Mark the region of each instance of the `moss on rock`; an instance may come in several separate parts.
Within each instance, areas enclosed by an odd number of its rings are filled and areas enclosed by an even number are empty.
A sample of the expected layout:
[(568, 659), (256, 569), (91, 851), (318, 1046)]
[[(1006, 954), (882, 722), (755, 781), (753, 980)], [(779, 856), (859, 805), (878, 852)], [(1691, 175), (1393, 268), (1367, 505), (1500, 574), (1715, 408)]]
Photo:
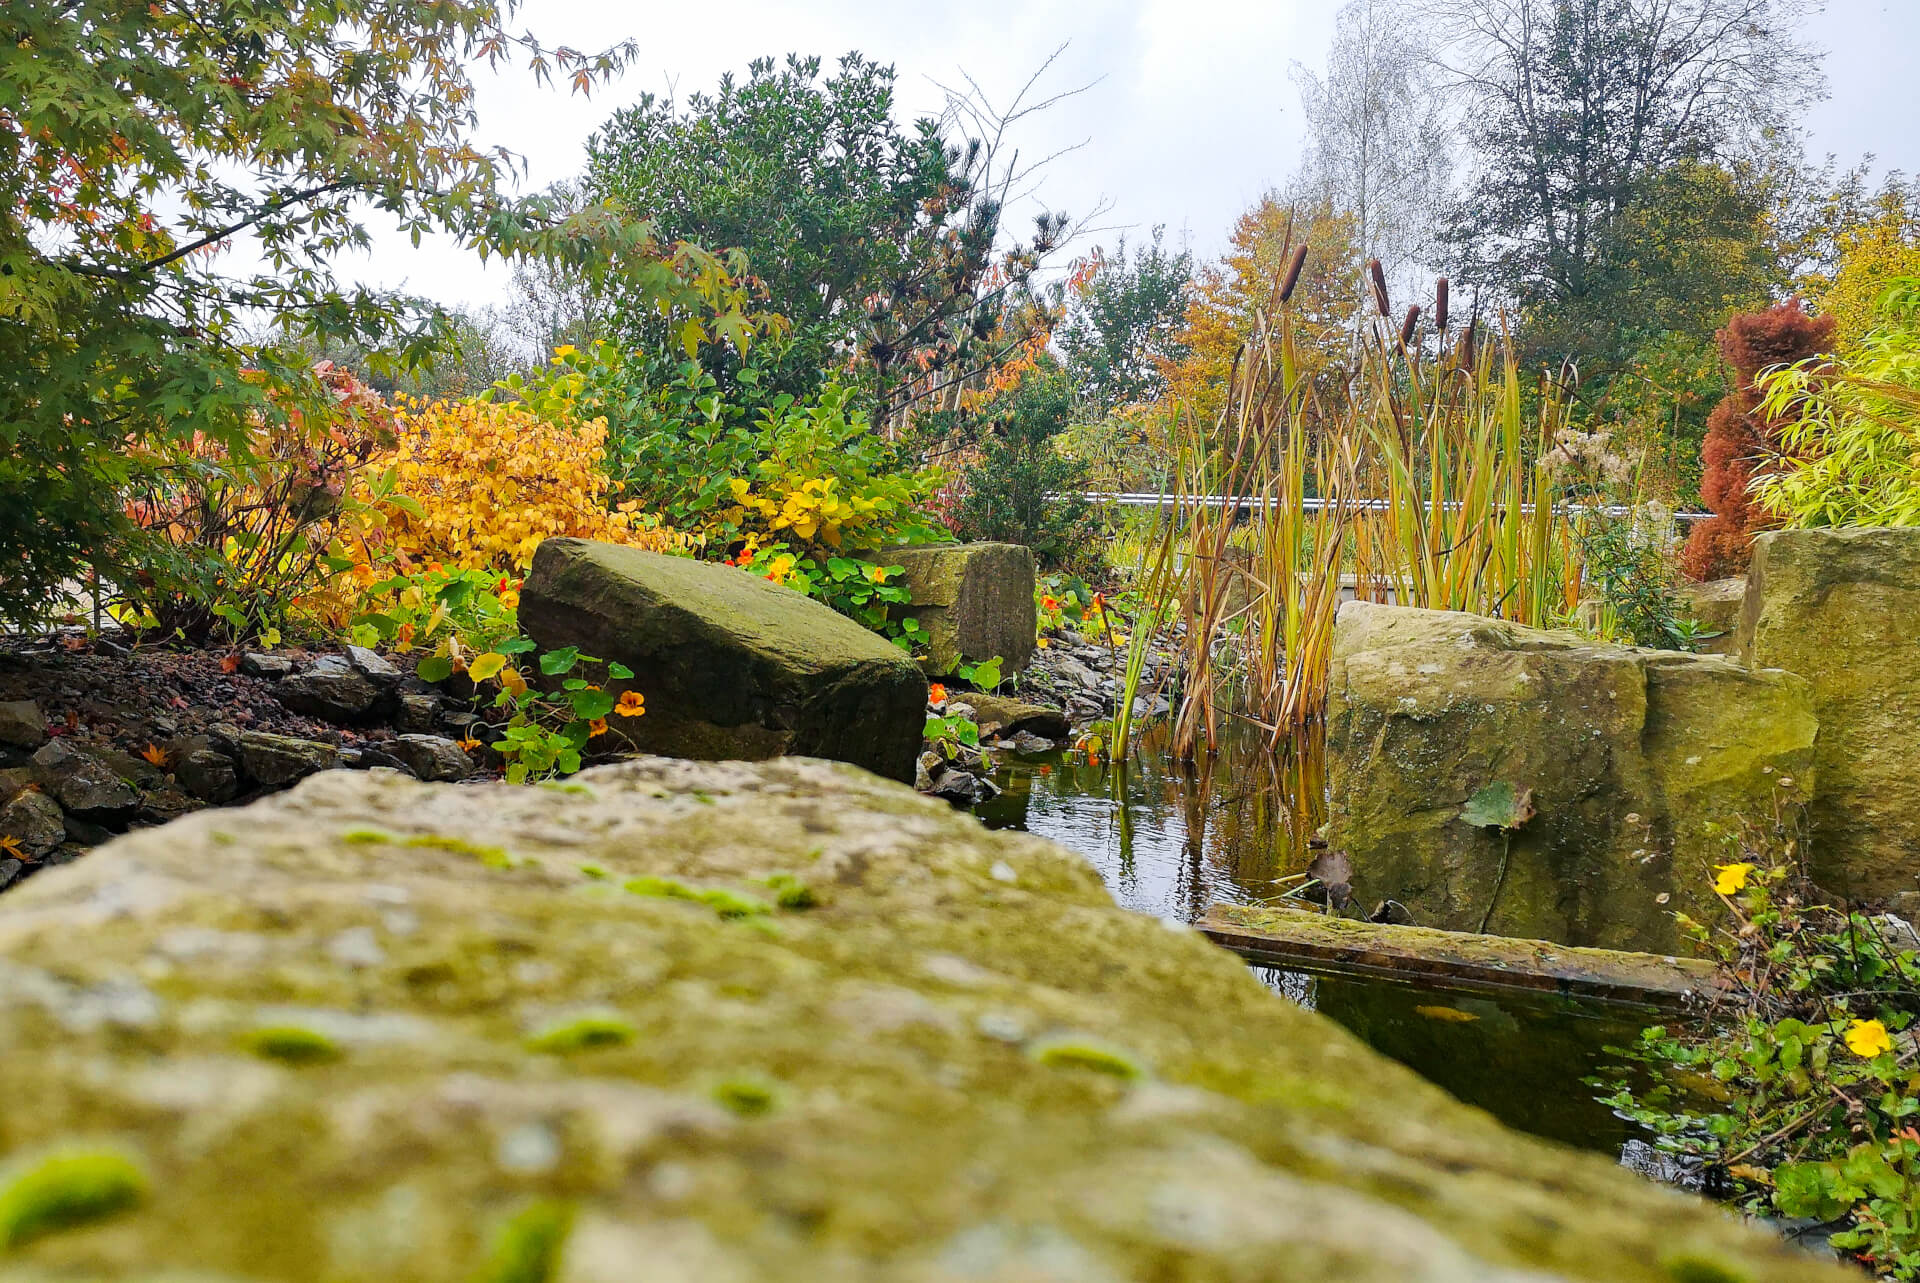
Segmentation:
[[(1710, 886), (1712, 865), (1727, 858), (1727, 836), (1739, 825), (1803, 803), (1812, 791), (1815, 724), (1808, 684), (1789, 672), (1749, 670), (1726, 658), (1612, 646), (1465, 613), (1353, 603), (1340, 608), (1329, 678), (1330, 842), (1352, 858), (1356, 893), (1404, 902), (1423, 926), (1667, 954), (1680, 946), (1673, 910), (1718, 911)], [(1531, 817), (1513, 831), (1471, 822), (1468, 801), (1497, 784), (1530, 793)]]
[(1913, 769), (1915, 731), (1920, 725), (1920, 529), (1815, 529), (1764, 533), (1756, 539), (1739, 633), (1741, 654), (1751, 663), (1790, 670), (1808, 679), (1821, 729), (1816, 750), (1819, 789), (1811, 807), (1811, 868), (1817, 882), (1840, 896), (1881, 898), (1920, 891), (1920, 773)]
[(963, 659), (976, 662), (1001, 657), (1006, 674), (1021, 672), (1030, 663), (1036, 644), (1037, 616), (1034, 598), (1036, 571), (1032, 550), (1016, 544), (977, 542), (890, 548), (863, 555), (878, 565), (899, 565), (911, 596), (908, 611), (928, 633), (928, 669), (935, 674), (950, 674)]
[[(17, 1244), (0, 1279), (459, 1280), (761, 1279), (920, 1283), (969, 1278), (1414, 1281), (1666, 1280), (1673, 1252), (1719, 1263), (1756, 1283), (1823, 1277), (1809, 1259), (1693, 1200), (1649, 1185), (1605, 1160), (1514, 1135), (1281, 998), (1196, 934), (1117, 909), (1084, 859), (1035, 838), (987, 832), (970, 818), (849, 768), (793, 758), (757, 765), (644, 759), (587, 773), (590, 795), (332, 772), (239, 812), (205, 813), (118, 840), (0, 900), (0, 1152), (30, 1157), (111, 1142), (146, 1178), (140, 1202)], [(698, 903), (622, 890), (642, 877), (757, 897), (781, 872), (806, 880), (817, 903), (731, 920)], [(246, 1031), (279, 1026), (321, 1031), (347, 1054), (300, 1068), (252, 1056), (236, 1044)], [(590, 1015), (634, 1031), (561, 1056), (527, 1042)], [(427, 834), (510, 850), (523, 860), (494, 868)], [(334, 945), (346, 932), (375, 940), (348, 962)]]
[(909, 656), (861, 626), (803, 595), (734, 569), (580, 539), (551, 539), (540, 545), (523, 588), (518, 618), (528, 635), (545, 648), (577, 647), (582, 653), (624, 664), (635, 678), (605, 683), (610, 693), (638, 690), (647, 700), (643, 717), (610, 719), (610, 732), (642, 751), (700, 760), (761, 759), (788, 753), (847, 761), (891, 778), (910, 781), (924, 726), (926, 680)]

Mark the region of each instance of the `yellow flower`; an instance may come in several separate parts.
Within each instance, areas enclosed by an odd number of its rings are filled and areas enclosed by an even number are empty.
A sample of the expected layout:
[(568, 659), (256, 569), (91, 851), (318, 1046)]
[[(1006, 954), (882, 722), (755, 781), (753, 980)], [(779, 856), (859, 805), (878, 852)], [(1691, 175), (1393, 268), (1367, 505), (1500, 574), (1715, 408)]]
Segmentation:
[(1850, 1022), (1844, 1034), (1845, 1040), (1850, 1050), (1864, 1058), (1870, 1058), (1889, 1051), (1892, 1046), (1892, 1040), (1888, 1030), (1880, 1020), (1856, 1020)]
[(887, 572), (885, 568), (877, 565), (868, 566), (866, 574), (870, 581), (877, 584), (884, 582)]
[(1044, 649), (1050, 647), (1050, 639), (1044, 637), (1036, 638), (1036, 645), (1040, 648)]
[(1716, 893), (1724, 896), (1733, 895), (1746, 887), (1751, 875), (1756, 869), (1755, 865), (1743, 862), (1716, 866), (1716, 876), (1714, 886)]

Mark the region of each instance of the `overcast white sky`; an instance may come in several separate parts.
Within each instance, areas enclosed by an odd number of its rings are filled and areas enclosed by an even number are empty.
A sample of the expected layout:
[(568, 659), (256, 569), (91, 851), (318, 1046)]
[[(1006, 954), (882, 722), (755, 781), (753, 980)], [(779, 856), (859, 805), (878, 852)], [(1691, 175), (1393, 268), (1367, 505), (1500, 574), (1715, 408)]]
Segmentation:
[[(954, 82), (963, 67), (991, 94), (1008, 98), (1062, 41), (1071, 44), (1044, 84), (1060, 90), (1097, 80), (1093, 88), (1036, 119), (1023, 144), (1038, 154), (1087, 140), (1048, 169), (1041, 196), (1075, 216), (1110, 201), (1107, 225), (1144, 230), (1161, 222), (1203, 254), (1217, 253), (1235, 216), (1268, 187), (1289, 177), (1299, 165), (1302, 123), (1290, 69), (1295, 60), (1320, 69), (1330, 40), (1337, 0), (896, 0), (734, 0), (723, 6), (631, 0), (526, 0), (519, 16), (543, 41), (596, 49), (632, 37), (642, 52), (625, 76), (588, 99), (536, 86), (523, 70), (480, 76), (481, 138), (526, 156), (530, 189), (581, 171), (586, 139), (599, 123), (644, 90), (677, 87), (682, 97), (763, 54), (816, 53), (828, 61), (853, 48), (896, 66), (903, 117), (936, 112), (943, 98), (934, 81)], [(1832, 0), (1809, 35), (1827, 54), (1831, 96), (1811, 113), (1813, 147), (1850, 162), (1874, 152), (1880, 169), (1920, 170), (1920, 0)], [(378, 235), (372, 255), (347, 270), (370, 283), (403, 287), (452, 305), (497, 302), (505, 295), (509, 275), (446, 243), (415, 249), (398, 235)]]

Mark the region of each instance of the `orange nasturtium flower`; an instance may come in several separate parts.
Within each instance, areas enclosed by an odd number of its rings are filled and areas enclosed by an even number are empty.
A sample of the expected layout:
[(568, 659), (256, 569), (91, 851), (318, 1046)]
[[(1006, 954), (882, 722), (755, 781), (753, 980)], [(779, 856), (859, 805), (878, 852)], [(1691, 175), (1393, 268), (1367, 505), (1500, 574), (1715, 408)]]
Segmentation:
[(644, 697), (639, 692), (630, 690), (622, 693), (614, 710), (617, 715), (625, 717), (636, 717), (645, 714)]
[(1851, 1021), (1843, 1035), (1850, 1050), (1861, 1057), (1870, 1059), (1892, 1049), (1892, 1039), (1885, 1025), (1879, 1019)]
[(608, 724), (604, 718), (593, 719), (589, 724), (590, 737), (597, 737), (608, 732)]
[(929, 703), (935, 705), (943, 705), (947, 700), (947, 691), (942, 683), (932, 683), (929, 688)]
[(1745, 888), (1752, 873), (1756, 871), (1756, 866), (1750, 863), (1733, 863), (1724, 865), (1716, 866), (1715, 892), (1723, 896), (1733, 895)]
[(1049, 611), (1059, 610), (1060, 606), (1060, 602), (1055, 598), (1049, 595), (1042, 598), (1042, 608)]

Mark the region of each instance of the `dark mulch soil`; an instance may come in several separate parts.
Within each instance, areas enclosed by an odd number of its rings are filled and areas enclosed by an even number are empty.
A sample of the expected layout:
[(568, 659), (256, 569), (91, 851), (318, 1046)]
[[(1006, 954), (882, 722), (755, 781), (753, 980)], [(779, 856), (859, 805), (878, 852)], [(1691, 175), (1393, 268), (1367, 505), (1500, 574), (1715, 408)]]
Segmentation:
[[(273, 682), (222, 669), (226, 651), (137, 645), (125, 633), (91, 640), (74, 633), (49, 638), (0, 637), (0, 701), (35, 700), (48, 722), (49, 734), (72, 737), (73, 743), (112, 748), (137, 756), (150, 746), (164, 749), (172, 738), (200, 734), (218, 723), (351, 747), (390, 739), (395, 732), (384, 728), (349, 730), (290, 712), (273, 696)], [(307, 652), (283, 647), (280, 653), (302, 658)]]

